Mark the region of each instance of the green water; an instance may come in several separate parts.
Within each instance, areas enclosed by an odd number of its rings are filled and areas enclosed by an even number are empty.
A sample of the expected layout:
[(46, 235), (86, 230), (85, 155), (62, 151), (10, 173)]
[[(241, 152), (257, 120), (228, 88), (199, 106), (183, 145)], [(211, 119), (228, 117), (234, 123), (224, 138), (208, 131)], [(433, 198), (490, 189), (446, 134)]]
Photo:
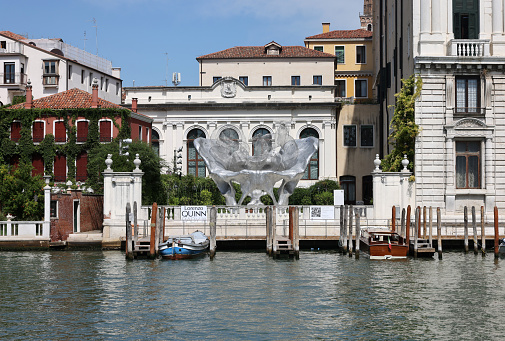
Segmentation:
[(0, 252), (0, 339), (5, 340), (89, 340), (196, 340), (434, 340), (489, 340), (502, 338), (503, 330), (505, 291), (505, 259), (495, 260), (492, 255), (484, 257), (457, 252), (444, 254), (444, 259), (389, 261), (356, 260), (333, 252), (301, 252), (299, 260), (273, 260), (262, 252), (218, 252), (213, 262), (207, 258), (185, 261), (147, 260), (125, 261), (122, 251), (53, 251), (47, 252)]

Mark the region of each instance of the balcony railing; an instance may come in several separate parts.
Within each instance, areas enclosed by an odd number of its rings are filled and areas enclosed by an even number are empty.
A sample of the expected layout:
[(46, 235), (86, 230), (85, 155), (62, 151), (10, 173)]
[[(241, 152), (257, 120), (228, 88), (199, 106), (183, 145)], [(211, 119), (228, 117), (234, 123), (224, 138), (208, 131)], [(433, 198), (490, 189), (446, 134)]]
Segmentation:
[(450, 41), (449, 46), (449, 50), (450, 56), (465, 57), (471, 58), (474, 57), (486, 57), (490, 56), (490, 40), (470, 39), (456, 39)]
[(16, 72), (14, 73), (0, 73), (0, 85), (26, 85), (27, 80), (27, 76), (23, 73)]
[(0, 54), (5, 54), (9, 53), (16, 54), (23, 54), (24, 50), (24, 45), (18, 42), (13, 42), (11, 43), (6, 43), (5, 48), (1, 48), (0, 46)]
[(454, 115), (457, 116), (466, 116), (464, 117), (473, 116), (477, 117), (481, 116), (484, 116), (486, 113), (486, 108), (476, 107), (457, 107), (455, 108), (454, 109)]

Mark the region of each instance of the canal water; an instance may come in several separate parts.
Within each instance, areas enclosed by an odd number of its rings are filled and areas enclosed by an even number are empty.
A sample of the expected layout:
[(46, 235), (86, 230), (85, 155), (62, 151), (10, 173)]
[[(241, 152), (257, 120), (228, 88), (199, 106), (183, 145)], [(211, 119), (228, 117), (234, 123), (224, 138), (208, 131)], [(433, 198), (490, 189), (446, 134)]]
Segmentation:
[(492, 254), (484, 257), (459, 252), (445, 253), (443, 259), (388, 261), (357, 260), (334, 252), (301, 252), (299, 261), (286, 259), (274, 260), (262, 252), (218, 252), (213, 262), (208, 258), (184, 261), (150, 260), (126, 261), (122, 251), (51, 251), (47, 252), (0, 252), (0, 340), (142, 340), (357, 340), (503, 340), (505, 309), (505, 259), (495, 260)]

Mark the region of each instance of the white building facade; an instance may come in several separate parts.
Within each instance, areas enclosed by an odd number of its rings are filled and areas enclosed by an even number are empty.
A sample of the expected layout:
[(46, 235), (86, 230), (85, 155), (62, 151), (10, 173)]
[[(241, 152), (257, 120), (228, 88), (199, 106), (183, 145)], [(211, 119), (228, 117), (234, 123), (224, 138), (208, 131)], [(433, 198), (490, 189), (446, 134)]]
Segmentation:
[(173, 167), (174, 160), (182, 173), (202, 177), (209, 176), (203, 161), (194, 148), (193, 141), (196, 137), (217, 138), (223, 135), (247, 144), (252, 155), (257, 137), (267, 134), (274, 134), (281, 125), (286, 126), (293, 138), (312, 136), (319, 138), (319, 151), (314, 154), (304, 177), (300, 182), (299, 186), (309, 186), (318, 180), (327, 178), (337, 180), (336, 169), (336, 116), (342, 105), (334, 100), (334, 86), (297, 86), (247, 87), (238, 79), (225, 76), (210, 86), (200, 87), (145, 87), (125, 88), (126, 97), (125, 102), (130, 103), (137, 101), (137, 110), (153, 118), (152, 133), (152, 144), (159, 149), (159, 155)]
[(91, 93), (93, 78), (97, 79), (99, 83), (99, 97), (116, 104), (121, 103), (121, 95), (122, 81), (120, 77), (120, 68), (113, 68), (110, 61), (74, 47), (65, 43), (60, 39), (29, 39), (8, 31), (1, 31), (0, 36), (0, 102), (4, 105), (12, 103), (15, 96), (24, 96), (26, 85), (29, 79), (32, 86), (32, 94), (35, 99), (71, 89), (77, 88)]
[[(505, 209), (505, 175), (501, 168), (505, 165), (505, 78), (504, 70), (505, 58), (505, 4), (503, 0), (410, 0), (400, 4), (385, 0), (375, 4), (374, 16), (380, 24), (373, 30), (397, 42), (380, 55), (383, 77), (376, 83), (398, 85), (400, 76), (405, 79), (414, 72), (422, 78), (423, 84), (421, 95), (416, 104), (416, 122), (422, 130), (416, 140), (415, 174), (416, 178), (416, 205), (441, 207), (447, 215), (460, 215), (465, 206), (484, 206), (487, 213), (491, 213), (495, 205), (501, 209)], [(382, 40), (376, 47), (384, 47), (388, 43)]]

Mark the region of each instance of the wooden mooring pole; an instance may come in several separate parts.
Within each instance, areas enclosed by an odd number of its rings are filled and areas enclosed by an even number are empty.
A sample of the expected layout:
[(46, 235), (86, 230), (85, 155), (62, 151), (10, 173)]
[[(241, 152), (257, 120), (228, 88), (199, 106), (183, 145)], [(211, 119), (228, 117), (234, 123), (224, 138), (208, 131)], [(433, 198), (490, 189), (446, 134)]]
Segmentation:
[(347, 227), (348, 219), (347, 214), (348, 210), (348, 206), (344, 206), (344, 214), (343, 233), (343, 254), (346, 254), (347, 252)]
[(393, 205), (392, 208), (392, 218), (391, 222), (392, 222), (391, 226), (391, 230), (392, 232), (396, 232), (396, 206)]
[(155, 258), (155, 251), (156, 231), (157, 211), (157, 203), (153, 203), (151, 214), (150, 244), (149, 257), (151, 258)]
[(344, 212), (344, 205), (340, 205), (340, 222), (339, 239), (338, 244), (340, 253), (341, 252), (343, 252), (343, 230)]
[(126, 213), (125, 217), (126, 223), (126, 258), (130, 260), (134, 259), (133, 258), (132, 241), (132, 226), (130, 220), (130, 213), (131, 209), (130, 207), (130, 203), (127, 203), (126, 208)]
[(484, 210), (484, 206), (481, 206), (481, 251), (483, 256), (487, 255), (486, 254), (486, 245), (485, 226), (485, 221)]
[(299, 260), (299, 208), (300, 207), (296, 206), (293, 211), (293, 221), (294, 219), (293, 228), (293, 235), (292, 242), (294, 254), (295, 259)]
[(360, 219), (358, 211), (357, 210), (355, 216), (356, 220), (356, 224), (355, 241), (355, 259), (359, 259), (360, 247)]
[(404, 244), (405, 242), (405, 217), (406, 211), (404, 207), (402, 210), (401, 216), (401, 220), (400, 235), (403, 239)]
[(427, 210), (426, 206), (423, 206), (423, 239), (425, 240), (427, 236)]
[(210, 210), (210, 221), (209, 225), (210, 231), (210, 243), (209, 250), (210, 260), (213, 260), (215, 255), (217, 246), (216, 241), (216, 233), (217, 213), (217, 209), (214, 205)]
[(433, 219), (432, 210), (432, 206), (430, 206), (429, 209), (429, 244), (431, 248), (433, 246), (432, 233), (432, 225)]
[(348, 245), (349, 257), (352, 257), (353, 247), (353, 212), (354, 210), (352, 204), (349, 208), (349, 225), (348, 232), (349, 230)]
[(476, 216), (475, 206), (472, 206), (472, 219), (473, 237), (473, 244), (474, 254), (478, 255), (478, 237), (477, 233)]
[(267, 206), (265, 211), (266, 215), (266, 251), (269, 256), (273, 255), (272, 254), (272, 206)]
[[(133, 227), (134, 230), (133, 235), (133, 252), (135, 252), (135, 250), (134, 249), (138, 242), (138, 231), (137, 214), (137, 203), (138, 202), (134, 201), (133, 206), (133, 220), (134, 218)], [(135, 256), (135, 255), (136, 254), (132, 255)]]
[(465, 253), (468, 253), (469, 249), (468, 242), (468, 208), (466, 205), (464, 208), (464, 249)]
[(411, 210), (411, 206), (409, 205), (407, 206), (406, 221), (406, 244), (410, 246), (410, 228)]
[(498, 218), (498, 209), (495, 205), (494, 210), (494, 254), (495, 258), (498, 258), (499, 256), (499, 237)]
[(441, 214), (440, 209), (441, 208), (437, 207), (437, 241), (438, 255), (439, 259), (442, 259), (442, 246), (441, 227)]
[(416, 209), (415, 214), (415, 218), (414, 237), (414, 243), (413, 247), (414, 253), (414, 258), (417, 258), (418, 254), (418, 238), (420, 233), (421, 219), (421, 211), (419, 205)]

